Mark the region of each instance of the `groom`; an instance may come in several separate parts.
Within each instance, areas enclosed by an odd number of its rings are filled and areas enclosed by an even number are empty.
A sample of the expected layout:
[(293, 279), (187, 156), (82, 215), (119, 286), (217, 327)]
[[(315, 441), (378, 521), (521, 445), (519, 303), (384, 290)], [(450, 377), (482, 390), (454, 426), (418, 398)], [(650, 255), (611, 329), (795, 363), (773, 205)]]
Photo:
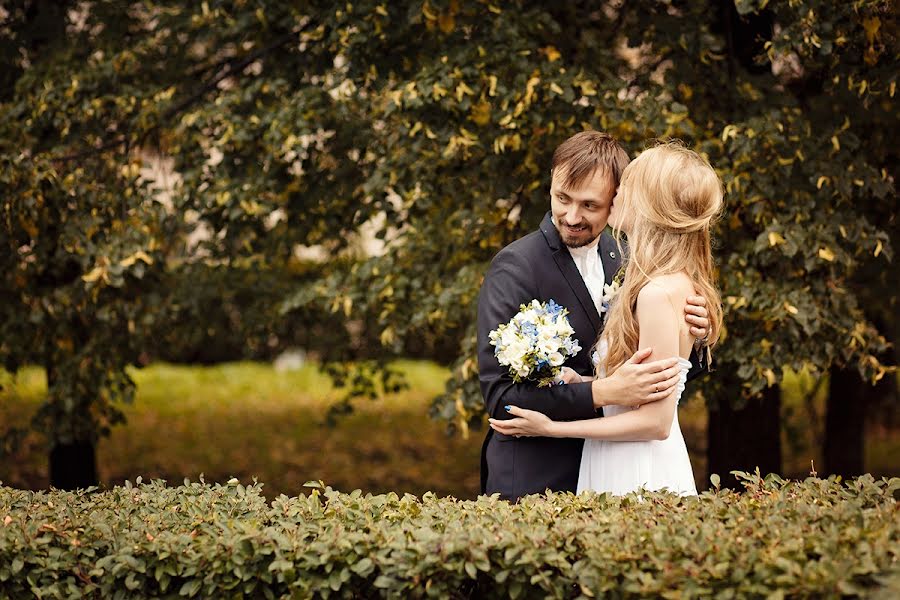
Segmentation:
[[(581, 375), (594, 374), (589, 353), (604, 325), (603, 286), (610, 283), (623, 262), (614, 239), (604, 231), (622, 171), (629, 162), (628, 155), (612, 136), (592, 130), (573, 135), (556, 149), (552, 159), (551, 208), (537, 230), (503, 248), (492, 261), (479, 295), (477, 325), (479, 377), (488, 416), (497, 419), (512, 418), (502, 407), (512, 405), (541, 412), (554, 420), (576, 420), (596, 418), (605, 404), (636, 406), (665, 398), (678, 380), (677, 357), (644, 363), (652, 349), (642, 349), (606, 379), (538, 389), (532, 382), (514, 383), (506, 367), (499, 365), (489, 339), (490, 331), (507, 322), (519, 311), (519, 306), (535, 299), (543, 302), (551, 299), (569, 310), (568, 317), (582, 350), (565, 364)], [(513, 438), (489, 429), (482, 450), (482, 493), (498, 493), (510, 501), (535, 492), (576, 490), (583, 440), (539, 437)], [(708, 322), (703, 297), (692, 297), (684, 309), (694, 337), (705, 338)], [(691, 362), (699, 366), (688, 375), (689, 379), (706, 369), (695, 354)]]

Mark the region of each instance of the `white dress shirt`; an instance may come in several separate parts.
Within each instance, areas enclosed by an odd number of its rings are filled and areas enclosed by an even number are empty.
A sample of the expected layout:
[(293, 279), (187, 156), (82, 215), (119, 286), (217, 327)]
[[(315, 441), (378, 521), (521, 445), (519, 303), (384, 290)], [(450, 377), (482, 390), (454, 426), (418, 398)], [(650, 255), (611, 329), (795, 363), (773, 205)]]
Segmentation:
[(578, 270), (584, 281), (599, 315), (603, 316), (602, 304), (605, 275), (603, 265), (598, 250), (600, 235), (592, 243), (577, 248), (567, 247)]

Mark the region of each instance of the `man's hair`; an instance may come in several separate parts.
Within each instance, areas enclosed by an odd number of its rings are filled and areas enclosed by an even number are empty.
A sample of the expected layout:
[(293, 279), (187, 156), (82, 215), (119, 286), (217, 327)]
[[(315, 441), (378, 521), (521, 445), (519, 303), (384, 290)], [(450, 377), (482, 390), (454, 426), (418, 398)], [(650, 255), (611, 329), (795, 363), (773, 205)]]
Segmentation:
[(568, 189), (576, 189), (582, 187), (599, 168), (610, 174), (618, 188), (622, 172), (630, 160), (627, 153), (613, 136), (599, 131), (587, 130), (574, 135), (558, 146), (554, 153), (552, 161), (552, 170), (563, 169), (563, 186)]

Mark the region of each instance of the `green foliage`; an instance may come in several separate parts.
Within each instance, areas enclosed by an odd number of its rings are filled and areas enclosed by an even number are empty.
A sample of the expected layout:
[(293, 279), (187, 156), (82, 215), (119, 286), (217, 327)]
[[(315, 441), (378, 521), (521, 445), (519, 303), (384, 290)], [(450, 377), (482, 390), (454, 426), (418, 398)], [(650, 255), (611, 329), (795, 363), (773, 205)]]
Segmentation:
[(0, 589), (7, 598), (34, 594), (64, 598), (101, 597), (443, 597), (637, 597), (679, 595), (844, 597), (897, 594), (898, 525), (894, 495), (900, 487), (900, 479), (875, 481), (870, 475), (845, 483), (811, 478), (799, 483), (738, 473), (746, 488), (744, 494), (721, 489), (685, 499), (659, 492), (615, 498), (597, 494), (532, 496), (515, 505), (489, 496), (462, 503), (450, 497), (344, 494), (313, 482), (307, 495), (277, 498), (268, 506), (260, 494), (260, 485), (186, 483), (170, 488), (163, 482), (127, 484), (105, 491), (32, 493), (0, 487)]

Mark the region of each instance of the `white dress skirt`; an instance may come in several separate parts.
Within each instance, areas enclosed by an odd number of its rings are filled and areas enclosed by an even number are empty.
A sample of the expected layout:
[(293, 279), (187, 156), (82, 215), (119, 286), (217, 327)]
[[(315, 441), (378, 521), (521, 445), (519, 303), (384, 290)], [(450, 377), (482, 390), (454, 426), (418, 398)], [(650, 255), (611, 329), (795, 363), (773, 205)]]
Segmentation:
[[(638, 441), (608, 441), (588, 439), (584, 443), (577, 489), (578, 493), (588, 490), (622, 495), (642, 489), (650, 491), (666, 490), (681, 495), (696, 495), (697, 491), (688, 453), (679, 424), (677, 407), (685, 388), (686, 377), (692, 363), (688, 360), (680, 357), (679, 362), (681, 369), (680, 380), (676, 387), (676, 409), (668, 438), (664, 440)], [(623, 406), (611, 405), (603, 408), (604, 418), (623, 413), (633, 409)], [(605, 353), (605, 345), (602, 341), (598, 350)]]

